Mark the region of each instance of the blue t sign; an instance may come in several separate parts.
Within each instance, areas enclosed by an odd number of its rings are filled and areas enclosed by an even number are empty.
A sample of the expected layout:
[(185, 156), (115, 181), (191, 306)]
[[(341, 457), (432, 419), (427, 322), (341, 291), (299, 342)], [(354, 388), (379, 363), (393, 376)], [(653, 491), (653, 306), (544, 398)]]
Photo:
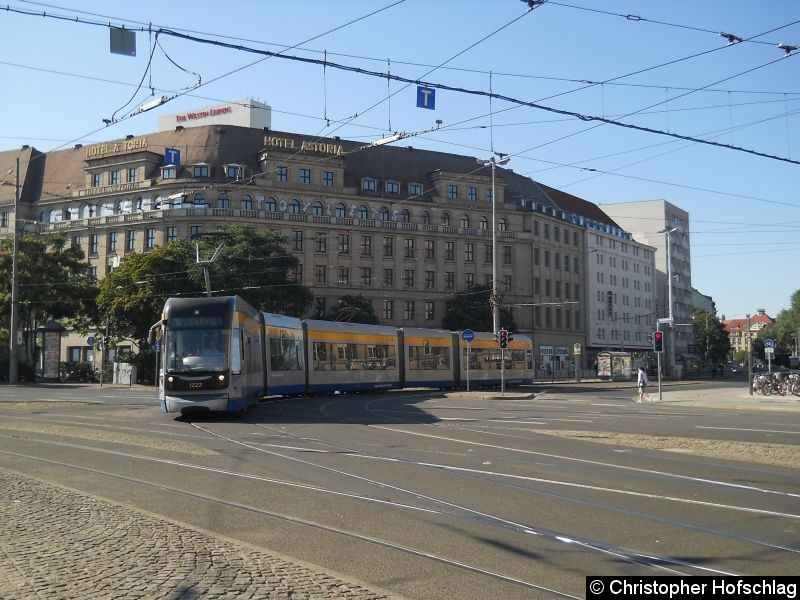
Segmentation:
[(180, 165), (180, 150), (175, 148), (165, 148), (165, 165)]
[(435, 108), (435, 90), (436, 89), (418, 86), (417, 89), (417, 101), (416, 106), (422, 108), (434, 110)]

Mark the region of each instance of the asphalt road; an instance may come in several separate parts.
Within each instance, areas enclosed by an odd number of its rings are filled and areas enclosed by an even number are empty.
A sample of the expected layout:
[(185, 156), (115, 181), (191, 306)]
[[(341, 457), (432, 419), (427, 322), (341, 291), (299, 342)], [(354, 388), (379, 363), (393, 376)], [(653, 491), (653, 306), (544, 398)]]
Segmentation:
[[(800, 413), (633, 403), (633, 389), (564, 386), (533, 397), (528, 390), (500, 394), (417, 392), (342, 395), (265, 402), (240, 417), (222, 416), (188, 419), (159, 413), (154, 391), (142, 387), (0, 387), (0, 468), (53, 483), (301, 563), (401, 597), (427, 599), (584, 597), (586, 575), (796, 575), (800, 545), (800, 469), (772, 460), (772, 455), (799, 454)], [(715, 455), (713, 448), (734, 448), (739, 451)]]

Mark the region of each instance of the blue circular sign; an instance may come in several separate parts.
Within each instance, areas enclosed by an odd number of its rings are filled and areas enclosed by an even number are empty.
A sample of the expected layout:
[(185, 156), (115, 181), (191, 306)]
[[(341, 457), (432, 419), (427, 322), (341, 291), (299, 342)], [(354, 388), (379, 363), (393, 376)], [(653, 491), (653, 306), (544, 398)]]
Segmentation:
[(764, 344), (765, 348), (774, 348), (774, 340), (770, 339), (765, 339)]
[(89, 346), (94, 346), (96, 340), (95, 339), (93, 336), (89, 336), (86, 340), (86, 344)]
[(470, 329), (466, 329), (462, 332), (461, 336), (464, 341), (468, 343), (472, 342), (473, 341), (475, 337), (475, 332)]

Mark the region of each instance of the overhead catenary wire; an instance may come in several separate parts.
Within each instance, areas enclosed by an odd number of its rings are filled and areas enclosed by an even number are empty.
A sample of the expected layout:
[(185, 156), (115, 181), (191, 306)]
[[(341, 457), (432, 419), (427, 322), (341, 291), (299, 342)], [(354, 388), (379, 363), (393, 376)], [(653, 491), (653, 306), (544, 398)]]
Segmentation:
[[(264, 58), (219, 76), (206, 83), (210, 83), (258, 63), (270, 57), (277, 57), (312, 64), (320, 65), (324, 62), (329, 67), (376, 77), (386, 77), (409, 85), (420, 84), (440, 89), (475, 95), (488, 95), (485, 91), (457, 87), (435, 82), (428, 82), (421, 79), (411, 79), (355, 67), (350, 67), (331, 62), (295, 56), (226, 43), (218, 40), (210, 40), (168, 29), (162, 29), (158, 31), (164, 35), (168, 35), (200, 43), (263, 55)], [(526, 106), (559, 114), (572, 116), (585, 121), (595, 121), (639, 131), (663, 135), (707, 145), (739, 151), (766, 158), (796, 164), (800, 162), (784, 157), (729, 144), (697, 139), (689, 136), (604, 118), (543, 105), (536, 102), (530, 102), (494, 93), (493, 97), (521, 106)], [(790, 58), (798, 53), (784, 54), (783, 59)], [(65, 17), (59, 17), (64, 20), (72, 20)], [(377, 106), (379, 102), (366, 110)], [(27, 11), (20, 11), (25, 15)], [(466, 52), (469, 48), (460, 53)]]
[[(285, 49), (296, 48), (301, 51), (326, 55), (382, 63), (386, 59), (346, 53), (338, 53), (299, 46), (292, 46), (250, 38), (183, 28), (159, 23), (158, 27), (249, 43), (254, 43), (269, 46), (281, 47)], [(635, 15), (627, 15), (583, 7), (572, 6), (548, 0), (547, 4), (551, 6), (560, 6), (623, 17), (630, 21), (644, 22), (673, 27), (704, 32), (716, 36), (724, 35), (715, 30), (677, 23), (672, 23)], [(95, 24), (106, 25), (111, 21), (136, 25), (143, 31), (154, 24), (152, 23), (81, 10), (30, 0), (17, 0), (22, 3), (49, 8), (70, 11), (95, 17), (100, 17), (104, 20)], [(585, 78), (573, 79), (561, 77), (504, 72), (495, 70), (495, 76), (529, 78), (576, 83), (598, 83)], [(453, 66), (440, 66), (439, 69), (460, 72), (486, 74), (486, 70)], [(393, 62), (398, 65), (429, 68), (435, 65), (399, 60), (395, 58)], [(744, 38), (740, 41), (778, 47), (781, 42), (758, 40), (751, 38)], [(640, 87), (653, 87), (664, 88), (661, 84), (648, 85), (644, 84), (618, 83), (604, 81), (605, 85), (616, 85)], [(42, 16), (42, 12), (19, 11), (34, 16)], [(70, 21), (80, 22), (79, 17), (69, 17)], [(746, 90), (731, 90), (740, 93), (753, 93)], [(712, 90), (725, 92), (729, 90)], [(778, 94), (781, 92), (768, 92)]]

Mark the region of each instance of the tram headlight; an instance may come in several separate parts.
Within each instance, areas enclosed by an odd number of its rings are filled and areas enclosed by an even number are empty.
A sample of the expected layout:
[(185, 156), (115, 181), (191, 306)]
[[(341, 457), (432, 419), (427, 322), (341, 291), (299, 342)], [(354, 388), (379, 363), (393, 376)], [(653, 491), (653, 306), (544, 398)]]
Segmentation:
[(218, 378), (220, 382), (224, 382), (225, 378), (225, 375), (220, 374), (218, 377)]
[(167, 379), (168, 383), (173, 383), (174, 381), (174, 377), (170, 376)]

